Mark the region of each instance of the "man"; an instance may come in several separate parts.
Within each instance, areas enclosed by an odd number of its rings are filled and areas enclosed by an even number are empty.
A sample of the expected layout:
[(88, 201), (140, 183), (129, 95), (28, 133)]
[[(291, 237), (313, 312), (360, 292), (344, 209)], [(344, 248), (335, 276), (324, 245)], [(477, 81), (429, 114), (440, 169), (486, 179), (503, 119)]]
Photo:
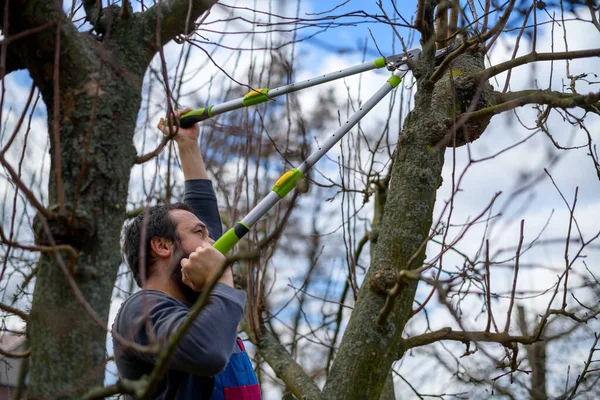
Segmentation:
[[(196, 126), (188, 129), (180, 129), (174, 138), (178, 146), (185, 182), (185, 203), (155, 206), (146, 213), (139, 214), (125, 230), (124, 253), (135, 280), (142, 289), (124, 301), (115, 320), (113, 331), (126, 339), (142, 345), (157, 343), (163, 348), (184, 320), (206, 282), (218, 273), (226, 258), (211, 246), (222, 233), (216, 198), (211, 182), (208, 178), (197, 142), (199, 130)], [(234, 289), (232, 270), (227, 268), (210, 294), (208, 301), (191, 328), (178, 345), (167, 373), (153, 399), (196, 399), (227, 400), (242, 399), (257, 400), (261, 398), (257, 380), (248, 356), (240, 339), (236, 339), (238, 325), (243, 315), (245, 292)], [(139, 352), (114, 338), (115, 361), (121, 378), (136, 380), (151, 373), (156, 361), (156, 356)], [(158, 127), (166, 136), (170, 132), (162, 118)], [(175, 113), (177, 118), (190, 109)]]

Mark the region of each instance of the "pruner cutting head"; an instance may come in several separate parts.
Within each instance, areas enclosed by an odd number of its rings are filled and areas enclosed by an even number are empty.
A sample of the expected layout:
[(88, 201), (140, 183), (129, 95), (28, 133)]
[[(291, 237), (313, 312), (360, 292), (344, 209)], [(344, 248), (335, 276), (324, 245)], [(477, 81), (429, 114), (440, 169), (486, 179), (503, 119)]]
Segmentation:
[(398, 69), (402, 66), (407, 64), (408, 60), (416, 60), (420, 57), (421, 49), (417, 48), (406, 51), (405, 53), (388, 57), (385, 58), (386, 66), (389, 71), (394, 71)]
[(440, 64), (456, 47), (453, 43), (443, 48), (436, 51), (435, 56), (435, 62), (436, 66)]
[[(419, 59), (422, 52), (420, 48), (416, 48), (407, 51), (400, 55), (391, 56), (385, 58), (386, 62), (387, 69), (390, 71), (394, 71), (404, 65), (408, 64), (408, 61), (415, 61)], [(435, 54), (435, 61), (437, 66), (448, 54), (450, 54), (455, 48), (454, 44), (450, 44), (450, 45), (444, 48), (437, 50)]]

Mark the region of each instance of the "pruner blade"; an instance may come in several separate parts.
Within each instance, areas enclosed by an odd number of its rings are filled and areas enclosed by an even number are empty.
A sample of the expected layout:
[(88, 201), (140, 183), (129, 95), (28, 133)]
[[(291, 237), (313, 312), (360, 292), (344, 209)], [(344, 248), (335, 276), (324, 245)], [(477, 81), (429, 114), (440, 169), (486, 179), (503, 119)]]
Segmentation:
[(436, 64), (438, 64), (442, 62), (445, 57), (453, 51), (456, 47), (453, 43), (443, 48), (436, 51), (435, 56), (435, 60)]
[(386, 57), (386, 66), (389, 71), (394, 71), (401, 67), (401, 66), (406, 65), (409, 60), (417, 60), (420, 56), (422, 49), (416, 48), (407, 51), (403, 54)]
[[(388, 70), (393, 71), (408, 63), (408, 61), (415, 61), (419, 59), (421, 55), (422, 49), (416, 48), (407, 51), (400, 55), (396, 55), (385, 58), (386, 62), (386, 66)], [(438, 64), (449, 54), (456, 48), (454, 44), (450, 44), (450, 45), (436, 51), (435, 58), (436, 64)]]

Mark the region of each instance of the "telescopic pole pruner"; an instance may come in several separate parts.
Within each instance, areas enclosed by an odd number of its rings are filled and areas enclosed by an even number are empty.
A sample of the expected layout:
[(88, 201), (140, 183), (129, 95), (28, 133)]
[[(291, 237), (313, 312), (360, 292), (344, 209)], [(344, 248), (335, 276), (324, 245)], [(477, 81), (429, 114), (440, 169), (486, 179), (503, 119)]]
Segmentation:
[[(410, 61), (416, 61), (421, 56), (421, 49), (415, 48), (400, 54), (387, 57), (381, 57), (365, 63), (303, 81), (282, 86), (274, 89), (264, 88), (251, 91), (241, 98), (231, 100), (221, 104), (206, 107), (191, 111), (181, 116), (179, 122), (179, 126), (183, 128), (189, 128), (194, 124), (224, 113), (238, 109), (266, 102), (280, 96), (325, 83), (364, 72), (385, 67), (390, 71), (395, 71), (403, 65)], [(437, 50), (435, 55), (436, 63), (440, 61), (454, 49), (454, 45), (452, 44), (442, 49)]]
[(231, 250), (242, 237), (247, 234), (252, 226), (295, 187), (297, 181), (305, 176), (309, 169), (313, 166), (338, 142), (370, 111), (391, 91), (399, 85), (409, 70), (408, 65), (402, 65), (396, 71), (376, 93), (363, 104), (361, 108), (344, 123), (314, 152), (299, 166), (291, 169), (285, 173), (277, 180), (270, 193), (253, 208), (242, 220), (238, 222), (212, 245), (224, 255)]
[(191, 111), (181, 116), (179, 122), (180, 127), (185, 128), (189, 128), (195, 123), (214, 117), (214, 116), (238, 109), (262, 103), (280, 96), (325, 83), (364, 72), (385, 67), (390, 71), (394, 71), (409, 60), (418, 58), (422, 50), (418, 49), (409, 50), (405, 53), (388, 57), (381, 57), (365, 63), (296, 83), (293, 83), (273, 89), (263, 88), (251, 91), (241, 98), (236, 99), (220, 104), (206, 107)]
[[(182, 128), (187, 128), (198, 122), (229, 111), (261, 103), (279, 96), (338, 79), (385, 66), (394, 73), (378, 91), (370, 98), (315, 151), (299, 166), (291, 169), (282, 175), (276, 182), (270, 193), (262, 200), (240, 221), (231, 228), (212, 245), (224, 255), (235, 246), (240, 239), (248, 233), (251, 227), (294, 188), (298, 180), (303, 178), (307, 172), (369, 112), (390, 92), (398, 86), (409, 70), (408, 62), (418, 60), (421, 54), (421, 49), (412, 49), (400, 55), (379, 59), (315, 78), (273, 89), (261, 89), (249, 93), (242, 98), (217, 105), (192, 111), (180, 117), (179, 124)], [(436, 63), (443, 59), (455, 48), (451, 45), (435, 52)]]

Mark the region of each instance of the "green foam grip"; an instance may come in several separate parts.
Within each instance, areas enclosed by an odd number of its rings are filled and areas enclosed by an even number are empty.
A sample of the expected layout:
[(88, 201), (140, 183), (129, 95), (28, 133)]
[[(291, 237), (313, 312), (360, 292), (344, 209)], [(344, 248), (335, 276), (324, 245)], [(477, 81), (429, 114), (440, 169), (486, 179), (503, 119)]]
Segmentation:
[(269, 90), (268, 88), (262, 88), (258, 90), (250, 92), (245, 95), (243, 99), (243, 105), (246, 107), (258, 104), (265, 102), (269, 100), (268, 94)]
[(240, 239), (236, 234), (234, 228), (231, 228), (220, 237), (213, 245), (214, 249), (215, 248), (224, 255), (230, 251), (238, 242)]
[(376, 68), (381, 68), (385, 66), (386, 64), (386, 62), (385, 57), (381, 57), (374, 60), (374, 64)]
[(295, 187), (297, 180), (303, 178), (304, 174), (296, 168), (292, 168), (283, 175), (277, 181), (272, 189), (275, 192), (282, 198), (284, 197)]
[(391, 84), (392, 88), (395, 88), (400, 84), (402, 80), (399, 76), (395, 75), (393, 75), (386, 81)]

